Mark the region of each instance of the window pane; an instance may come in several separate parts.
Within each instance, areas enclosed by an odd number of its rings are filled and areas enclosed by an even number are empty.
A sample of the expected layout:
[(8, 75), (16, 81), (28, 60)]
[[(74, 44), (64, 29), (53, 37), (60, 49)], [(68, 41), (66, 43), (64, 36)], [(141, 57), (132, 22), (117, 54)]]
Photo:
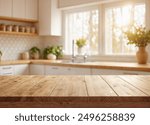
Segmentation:
[(85, 38), (87, 39), (86, 52), (86, 53), (90, 55), (94, 55), (98, 54), (98, 39), (99, 21), (99, 11), (97, 8), (96, 10), (92, 10), (81, 12), (70, 13), (66, 14), (66, 18), (65, 37), (65, 53), (70, 55), (72, 51), (72, 41), (81, 38)]
[(134, 45), (127, 45), (127, 40), (124, 35), (124, 31), (125, 31), (132, 26), (130, 25), (135, 25), (139, 26), (141, 25), (145, 26), (145, 5), (143, 4), (139, 4), (141, 5), (137, 5), (133, 6), (131, 5), (119, 7), (113, 8), (107, 8), (105, 11), (105, 21), (106, 19), (105, 28), (105, 46), (106, 54), (126, 54), (124, 55), (131, 54), (135, 54), (136, 49)]

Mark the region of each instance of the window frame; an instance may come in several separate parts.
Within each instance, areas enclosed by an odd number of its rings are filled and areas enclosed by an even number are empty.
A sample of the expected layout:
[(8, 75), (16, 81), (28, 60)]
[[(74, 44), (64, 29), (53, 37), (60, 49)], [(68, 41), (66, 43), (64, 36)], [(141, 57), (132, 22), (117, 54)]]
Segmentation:
[[(64, 48), (65, 46), (65, 15), (68, 13), (75, 12), (79, 12), (91, 9), (99, 9), (99, 38), (98, 36), (99, 42), (99, 48), (98, 55), (93, 55), (87, 58), (89, 58), (94, 60), (109, 61), (122, 61), (131, 62), (136, 60), (136, 59), (135, 55), (128, 55), (117, 54), (119, 55), (113, 54), (106, 54), (105, 49), (106, 44), (105, 43), (105, 9), (109, 7), (110, 8), (131, 4), (136, 4), (145, 3), (146, 11), (146, 15), (145, 19), (146, 23), (146, 27), (150, 29), (150, 1), (148, 0), (126, 0), (128, 1), (109, 2), (101, 4), (91, 5), (92, 6), (87, 6), (64, 10), (62, 12), (62, 19), (63, 23), (62, 28), (62, 38), (64, 42), (63, 43)], [(67, 59), (71, 57), (71, 53), (70, 55), (65, 55), (66, 60)], [(147, 48), (150, 52), (150, 47), (148, 47)]]
[[(105, 31), (105, 13), (106, 13), (105, 9), (110, 8), (118, 7), (127, 5), (131, 4), (134, 5), (141, 4), (145, 3), (145, 7), (147, 8), (146, 1), (147, 0), (134, 0), (130, 1), (132, 0), (128, 0), (126, 1), (122, 1), (118, 2), (108, 3), (102, 5), (102, 13), (103, 11), (102, 16), (102, 21), (103, 19), (102, 23), (103, 21), (102, 27), (103, 25), (103, 30), (102, 35), (103, 33), (102, 38), (103, 48), (102, 55), (109, 56), (113, 56), (111, 57), (116, 56), (128, 57), (126, 56), (131, 57), (135, 56), (136, 52), (135, 54), (110, 54), (106, 53), (105, 47), (106, 49), (105, 38), (105, 34), (106, 36)], [(145, 14), (145, 24), (147, 27), (147, 20), (146, 16), (147, 14)], [(146, 13), (147, 13), (147, 9), (146, 9)]]
[[(91, 5), (93, 6), (83, 7), (81, 9), (81, 7), (73, 9), (65, 10), (63, 12), (63, 17), (62, 15), (63, 23), (62, 30), (63, 36), (62, 34), (63, 38), (64, 43), (63, 41), (64, 50), (66, 46), (65, 47), (66, 42), (65, 39), (66, 41), (65, 35), (66, 37), (66, 29), (65, 31), (66, 23), (66, 14), (68, 14), (78, 12), (82, 12), (90, 10), (98, 9), (100, 14), (100, 9), (99, 5)], [(96, 55), (90, 55), (93, 56), (98, 56), (99, 54), (100, 48), (100, 44), (98, 44), (98, 54)], [(100, 24), (99, 22), (98, 34), (100, 34), (100, 31), (101, 27), (100, 29)], [(100, 41), (100, 35), (98, 37), (98, 41)], [(98, 20), (100, 21), (100, 15)], [(65, 55), (67, 56), (71, 56), (71, 54), (69, 55)]]

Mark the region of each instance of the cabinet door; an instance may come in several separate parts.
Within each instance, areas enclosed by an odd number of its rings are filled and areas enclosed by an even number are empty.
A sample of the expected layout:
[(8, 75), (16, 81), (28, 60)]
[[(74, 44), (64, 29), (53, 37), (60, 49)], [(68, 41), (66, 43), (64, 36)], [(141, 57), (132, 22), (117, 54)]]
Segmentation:
[(25, 10), (26, 4), (26, 0), (13, 0), (13, 17), (17, 18), (21, 18), (25, 19)]
[(122, 74), (125, 75), (150, 75), (150, 72), (137, 71), (130, 71), (122, 70)]
[(61, 12), (58, 8), (58, 1), (56, 0), (39, 0), (39, 35), (44, 36), (50, 35), (59, 36), (61, 35)]
[(45, 75), (68, 75), (70, 71), (70, 69), (66, 68), (68, 67), (54, 66), (50, 66), (46, 65), (45, 68)]
[(0, 75), (2, 75), (2, 67), (0, 65)]
[(0, 16), (8, 17), (12, 17), (12, 0), (0, 0)]
[(92, 69), (92, 75), (122, 75), (124, 73), (120, 70), (116, 70), (102, 69)]
[(73, 75), (91, 75), (91, 69), (89, 68), (71, 68), (71, 70), (70, 74)]
[(44, 65), (40, 65), (32, 64), (30, 66), (30, 75), (44, 75), (45, 74), (44, 71)]
[(1, 69), (1, 75), (5, 75), (3, 76), (7, 75), (5, 76), (10, 75), (14, 75), (14, 66), (8, 65), (6, 66), (2, 66)]
[(25, 65), (15, 65), (15, 75), (29, 75), (29, 65), (27, 64), (23, 64)]
[(27, 19), (31, 19), (38, 20), (38, 0), (26, 0), (26, 17)]

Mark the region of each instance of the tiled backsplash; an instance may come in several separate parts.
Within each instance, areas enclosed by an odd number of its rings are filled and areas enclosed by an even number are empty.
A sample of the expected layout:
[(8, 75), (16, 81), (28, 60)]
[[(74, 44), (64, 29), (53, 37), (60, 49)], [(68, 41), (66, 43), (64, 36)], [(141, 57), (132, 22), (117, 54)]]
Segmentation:
[(34, 46), (36, 46), (40, 48), (42, 48), (42, 46), (41, 42), (40, 37), (36, 36), (38, 37), (34, 36), (26, 36), (10, 35), (0, 35), (0, 49), (2, 52), (3, 53), (2, 60), (13, 60), (20, 59), (20, 53), (24, 52), (29, 51), (30, 48)]

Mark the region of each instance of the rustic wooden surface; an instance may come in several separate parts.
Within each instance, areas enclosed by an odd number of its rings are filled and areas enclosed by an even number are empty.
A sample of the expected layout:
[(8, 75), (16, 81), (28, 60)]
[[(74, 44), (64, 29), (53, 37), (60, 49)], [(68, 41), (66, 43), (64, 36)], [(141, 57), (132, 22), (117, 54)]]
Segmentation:
[(7, 65), (25, 64), (34, 64), (45, 65), (58, 66), (71, 67), (88, 68), (105, 69), (123, 70), (136, 71), (141, 71), (150, 72), (150, 64), (146, 64), (142, 65), (135, 63), (118, 62), (94, 62), (78, 63), (73, 63), (65, 61), (59, 60), (54, 61), (50, 60), (16, 60), (14, 61), (0, 61), (0, 66)]
[(0, 76), (0, 107), (150, 107), (150, 76), (100, 76), (95, 76)]

